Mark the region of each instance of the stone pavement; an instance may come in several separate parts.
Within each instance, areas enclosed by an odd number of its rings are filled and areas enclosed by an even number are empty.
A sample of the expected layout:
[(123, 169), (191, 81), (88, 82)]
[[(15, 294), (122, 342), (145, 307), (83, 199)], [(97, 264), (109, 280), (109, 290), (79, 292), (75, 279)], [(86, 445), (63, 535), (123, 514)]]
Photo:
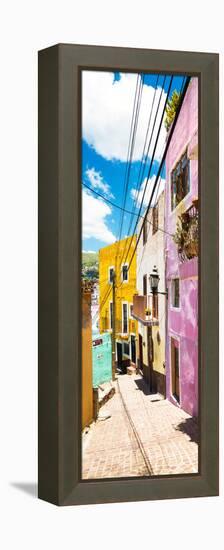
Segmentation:
[(115, 383), (116, 394), (100, 410), (100, 418), (92, 426), (87, 434), (83, 438), (83, 465), (82, 478), (86, 479), (177, 474), (196, 473), (198, 468), (197, 424), (189, 415), (163, 398), (158, 394), (149, 394), (147, 387), (140, 375), (120, 375)]

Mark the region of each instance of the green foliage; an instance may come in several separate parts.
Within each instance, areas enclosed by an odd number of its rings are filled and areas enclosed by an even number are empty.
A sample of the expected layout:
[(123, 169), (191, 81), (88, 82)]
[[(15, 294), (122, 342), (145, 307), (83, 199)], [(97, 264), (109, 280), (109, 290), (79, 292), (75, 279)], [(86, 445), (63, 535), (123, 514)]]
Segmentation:
[(83, 252), (82, 255), (82, 274), (83, 278), (87, 280), (92, 279), (98, 279), (99, 277), (99, 266), (98, 253), (93, 253)]
[(179, 103), (180, 97), (180, 93), (179, 93), (175, 90), (174, 90), (170, 99), (169, 98), (167, 103), (166, 110), (166, 115), (164, 123), (165, 125), (166, 130), (168, 131), (174, 119), (177, 108)]
[(95, 265), (97, 262), (98, 264), (98, 253), (96, 252), (97, 253), (82, 252), (82, 265), (88, 267)]
[(198, 230), (198, 214), (191, 217), (186, 213), (179, 217), (176, 227), (176, 231), (173, 237), (174, 242), (176, 243), (178, 248), (178, 252), (181, 256), (183, 260), (187, 258), (187, 259), (191, 259), (193, 257), (198, 255), (198, 241), (199, 237)]

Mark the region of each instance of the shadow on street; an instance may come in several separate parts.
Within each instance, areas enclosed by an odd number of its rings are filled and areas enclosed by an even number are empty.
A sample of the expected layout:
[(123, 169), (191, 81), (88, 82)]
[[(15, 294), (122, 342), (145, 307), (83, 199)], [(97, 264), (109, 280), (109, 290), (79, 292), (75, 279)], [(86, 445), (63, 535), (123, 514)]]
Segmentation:
[(192, 441), (198, 444), (199, 442), (198, 429), (198, 425), (195, 418), (187, 418), (175, 427), (176, 430), (180, 431), (185, 434), (189, 436), (191, 441)]
[(137, 389), (138, 389), (144, 393), (146, 395), (151, 395), (151, 394), (150, 390), (148, 386), (142, 378), (140, 379), (135, 379), (135, 383), (137, 386), (136, 390)]

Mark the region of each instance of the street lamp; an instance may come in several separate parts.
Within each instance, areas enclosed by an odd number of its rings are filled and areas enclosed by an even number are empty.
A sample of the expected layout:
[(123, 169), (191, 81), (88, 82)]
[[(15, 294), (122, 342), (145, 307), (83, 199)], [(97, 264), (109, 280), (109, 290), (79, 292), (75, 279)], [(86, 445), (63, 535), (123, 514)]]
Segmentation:
[(154, 294), (158, 292), (158, 287), (159, 279), (158, 269), (154, 266), (152, 271), (149, 277), (149, 278), (151, 289), (152, 294)]
[(149, 280), (151, 288), (151, 293), (154, 294), (162, 294), (167, 296), (169, 294), (166, 292), (159, 292), (158, 289), (159, 280), (160, 280), (157, 267), (155, 266), (154, 266), (152, 271), (149, 276)]

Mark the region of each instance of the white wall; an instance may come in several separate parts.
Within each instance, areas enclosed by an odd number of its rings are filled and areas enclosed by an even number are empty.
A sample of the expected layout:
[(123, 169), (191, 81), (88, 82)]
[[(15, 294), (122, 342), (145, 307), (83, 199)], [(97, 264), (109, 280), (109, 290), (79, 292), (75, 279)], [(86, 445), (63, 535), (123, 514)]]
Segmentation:
[[(164, 232), (159, 230), (164, 228), (164, 205), (165, 199), (164, 192), (159, 195), (157, 203), (158, 205), (158, 229), (153, 235), (152, 231), (153, 209), (150, 209), (147, 218), (147, 240), (143, 246), (143, 231), (137, 247), (137, 271), (136, 284), (139, 294), (143, 294), (143, 277), (147, 274), (147, 285), (148, 307), (152, 308), (152, 296), (150, 296), (150, 289), (149, 276), (155, 265), (157, 267), (159, 275), (159, 292), (165, 292), (165, 253), (164, 255), (165, 243)], [(163, 364), (165, 361), (165, 322), (166, 296), (158, 293), (158, 313), (159, 325), (158, 329), (162, 344), (158, 345), (156, 335), (158, 331), (153, 329), (153, 334), (155, 357), (158, 357), (153, 366), (155, 370), (164, 373)], [(138, 332), (142, 335), (145, 345), (143, 348), (143, 361), (147, 366), (148, 362), (147, 329), (140, 323), (138, 323)], [(142, 219), (138, 226), (138, 234), (142, 226)]]
[[(0, 418), (1, 424), (1, 523), (0, 536), (2, 548), (30, 550), (72, 548), (99, 548), (99, 541), (106, 540), (107, 549), (124, 547), (130, 549), (143, 548), (170, 549), (177, 545), (183, 550), (208, 547), (221, 548), (223, 544), (223, 482), (222, 497), (173, 501), (102, 505), (88, 507), (58, 508), (33, 498), (26, 489), (32, 490), (37, 477), (37, 244), (37, 50), (58, 42), (66, 42), (201, 51), (222, 51), (222, 131), (223, 127), (223, 25), (222, 2), (215, 0), (209, 2), (190, 0), (181, 6), (162, 0), (158, 3), (145, 0), (134, 2), (91, 0), (77, 2), (65, 0), (9, 1), (1, 4), (0, 33), (0, 66), (1, 84), (0, 88), (1, 178), (0, 218), (1, 254), (0, 286), (1, 336), (0, 356), (1, 376)], [(224, 295), (222, 279), (220, 305), (223, 314)], [(223, 433), (223, 391), (221, 403)], [(223, 473), (223, 435), (221, 463)], [(223, 233), (220, 243), (224, 251)], [(221, 386), (223, 390), (223, 375), (221, 370)], [(223, 185), (221, 195), (223, 211)]]

